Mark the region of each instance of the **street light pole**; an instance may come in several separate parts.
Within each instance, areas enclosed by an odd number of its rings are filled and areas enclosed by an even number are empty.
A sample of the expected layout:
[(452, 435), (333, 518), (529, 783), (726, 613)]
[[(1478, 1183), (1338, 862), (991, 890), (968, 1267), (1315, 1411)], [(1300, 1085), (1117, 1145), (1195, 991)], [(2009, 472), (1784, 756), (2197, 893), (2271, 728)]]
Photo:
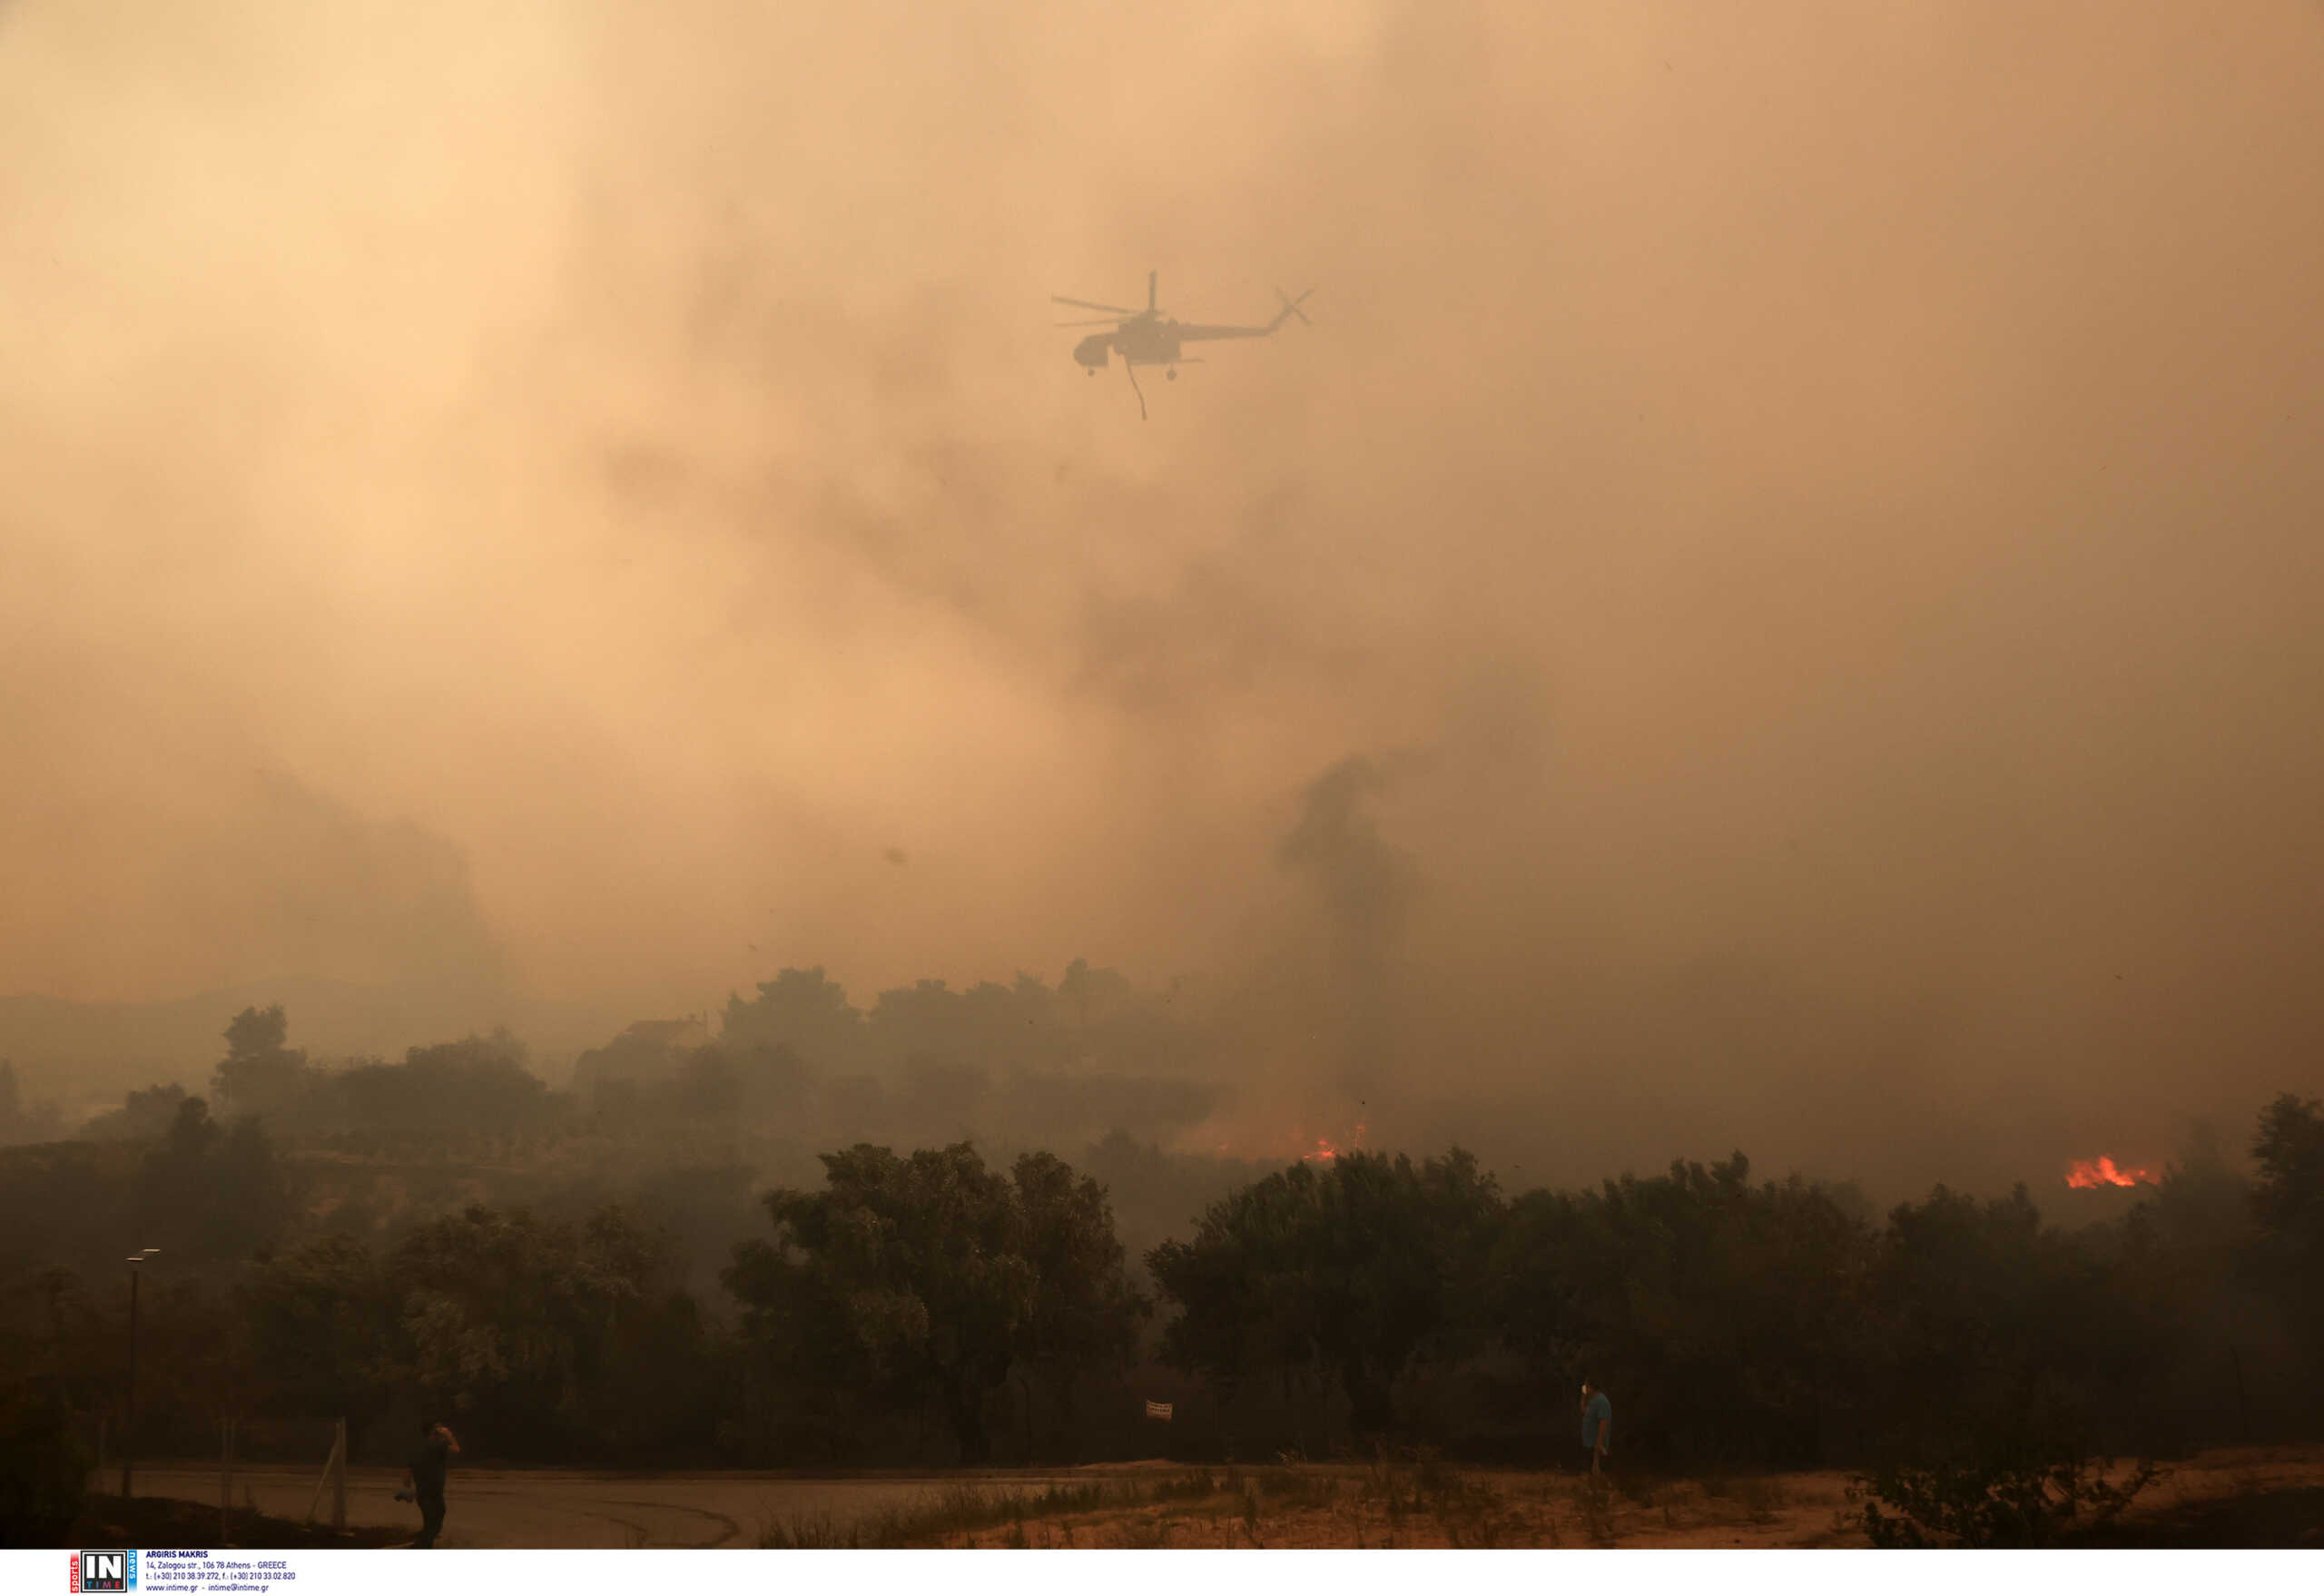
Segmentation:
[(132, 1493), (134, 1449), (133, 1435), (140, 1269), (136, 1267), (159, 1252), (159, 1248), (146, 1248), (126, 1259), (132, 1266), (132, 1289), (130, 1309), (128, 1373), (123, 1427), (121, 1495), (125, 1503)]

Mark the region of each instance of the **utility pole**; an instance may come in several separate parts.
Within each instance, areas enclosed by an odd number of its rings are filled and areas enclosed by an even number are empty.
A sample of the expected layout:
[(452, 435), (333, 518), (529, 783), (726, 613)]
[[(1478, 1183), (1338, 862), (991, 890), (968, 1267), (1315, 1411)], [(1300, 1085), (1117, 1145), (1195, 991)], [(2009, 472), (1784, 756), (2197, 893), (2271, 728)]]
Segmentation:
[(126, 1259), (131, 1267), (132, 1288), (130, 1307), (128, 1369), (122, 1446), (121, 1494), (125, 1503), (132, 1493), (134, 1450), (133, 1432), (135, 1394), (140, 1266), (161, 1251), (157, 1248), (146, 1248)]

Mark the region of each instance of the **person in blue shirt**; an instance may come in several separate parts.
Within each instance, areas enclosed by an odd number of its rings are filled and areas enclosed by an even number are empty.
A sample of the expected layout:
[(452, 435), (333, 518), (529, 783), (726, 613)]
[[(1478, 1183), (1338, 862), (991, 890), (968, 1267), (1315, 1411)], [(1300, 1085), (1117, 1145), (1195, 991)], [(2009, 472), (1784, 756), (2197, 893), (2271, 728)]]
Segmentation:
[(1590, 1451), (1591, 1473), (1602, 1473), (1602, 1463), (1610, 1452), (1611, 1420), (1611, 1403), (1604, 1392), (1588, 1382), (1581, 1384), (1582, 1403), (1582, 1445)]

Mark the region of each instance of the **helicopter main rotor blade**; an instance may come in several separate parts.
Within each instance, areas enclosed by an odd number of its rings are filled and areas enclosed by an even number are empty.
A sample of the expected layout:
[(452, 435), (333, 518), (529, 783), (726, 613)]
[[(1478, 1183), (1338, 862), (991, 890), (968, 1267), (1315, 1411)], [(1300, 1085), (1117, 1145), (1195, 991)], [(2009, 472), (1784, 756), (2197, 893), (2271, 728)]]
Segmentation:
[(1110, 316), (1094, 320), (1052, 323), (1052, 327), (1064, 328), (1076, 328), (1096, 326), (1116, 326), (1119, 324), (1119, 318)]
[(1054, 302), (1084, 309), (1108, 312), (1122, 317), (1133, 317), (1145, 313), (1137, 310), (1059, 296), (1051, 296)]

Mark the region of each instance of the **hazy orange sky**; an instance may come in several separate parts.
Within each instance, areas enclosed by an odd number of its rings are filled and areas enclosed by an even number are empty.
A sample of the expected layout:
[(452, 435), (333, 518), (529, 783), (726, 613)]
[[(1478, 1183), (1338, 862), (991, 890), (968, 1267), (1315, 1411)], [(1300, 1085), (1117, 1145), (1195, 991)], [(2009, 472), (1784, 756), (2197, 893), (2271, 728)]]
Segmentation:
[[(1855, 1094), (1866, 1136), (1896, 1137), (2096, 1084), (2124, 1135), (2316, 1081), (2324, 1026), (2324, 15), (2315, 5), (1496, 5), (636, 6), (15, 2), (0, 25), (0, 990), (139, 1000), (299, 971), (378, 982), (464, 977), (652, 1012), (700, 1008), (785, 964), (822, 963), (861, 993), (923, 974), (967, 981), (1087, 957), (1147, 980), (1332, 969), (1352, 909), (1282, 849), (1317, 777), (1360, 754), (1379, 775), (1355, 805), (1405, 882), (1377, 933), (1399, 1078), (1553, 1095), (1620, 1077), (1623, 1124), (1707, 1106), (1772, 1139), (1816, 1093)], [(1046, 296), (1134, 300), (1150, 266), (1181, 315), (1249, 321), (1311, 282), (1315, 321), (1147, 386), (1145, 423), (1118, 369), (1085, 380)], [(1282, 1049), (1313, 1052), (1314, 1002), (1285, 1009)]]

